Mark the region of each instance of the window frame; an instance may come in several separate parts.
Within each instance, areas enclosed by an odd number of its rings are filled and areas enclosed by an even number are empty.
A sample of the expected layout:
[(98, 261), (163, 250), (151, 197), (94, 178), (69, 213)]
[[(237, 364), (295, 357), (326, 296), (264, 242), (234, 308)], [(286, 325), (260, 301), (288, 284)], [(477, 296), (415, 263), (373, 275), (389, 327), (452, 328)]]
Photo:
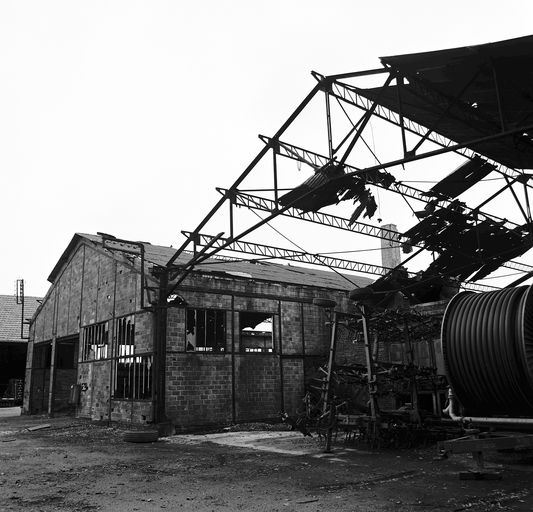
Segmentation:
[[(209, 308), (187, 307), (185, 310), (185, 352), (190, 353), (213, 354), (223, 354), (228, 352), (228, 329), (227, 310), (218, 308)], [(214, 336), (213, 345), (207, 345), (207, 339), (208, 330), (207, 328), (209, 321), (207, 317), (209, 313), (214, 313)], [(198, 338), (198, 312), (203, 312), (204, 316), (203, 325), (204, 340), (203, 349), (199, 349)], [(189, 336), (189, 330), (190, 324), (189, 315), (191, 311), (195, 313), (194, 325), (195, 329), (195, 344), (190, 343)], [(218, 327), (217, 322), (220, 317), (223, 321), (222, 330), (222, 339), (219, 339)], [(189, 349), (190, 345), (194, 349)], [(211, 347), (211, 351), (206, 349)]]
[[(241, 311), (236, 311), (239, 315), (238, 321), (239, 331), (239, 352), (243, 354), (252, 354), (273, 355), (277, 353), (276, 346), (276, 329), (278, 325), (278, 314), (273, 312), (253, 311), (239, 310)], [(260, 331), (245, 331), (242, 327), (241, 314), (264, 315), (271, 318), (272, 324), (272, 329), (270, 338), (271, 348), (264, 350), (254, 350), (253, 347), (246, 347), (243, 341), (243, 332), (262, 332)]]
[[(112, 341), (110, 338), (110, 320), (106, 320), (106, 321), (94, 323), (81, 328), (81, 348), (79, 356), (81, 362), (86, 362), (112, 359)], [(92, 343), (99, 338), (100, 328), (102, 328), (101, 332), (103, 333), (104, 343)], [(93, 357), (91, 357), (92, 347), (98, 347), (93, 353)], [(104, 355), (100, 354), (104, 351)]]
[[(113, 347), (113, 351), (112, 353), (114, 358), (119, 358), (130, 357), (136, 355), (135, 334), (136, 336), (135, 321), (135, 314), (131, 313), (114, 319)], [(121, 346), (128, 347), (127, 353), (121, 354), (120, 349)], [(119, 325), (125, 323), (125, 329)], [(125, 340), (121, 339), (123, 333)], [(121, 343), (122, 341), (126, 341), (126, 343)]]
[[(146, 401), (153, 400), (153, 353), (147, 353), (145, 354), (137, 354), (129, 356), (117, 357), (113, 359), (113, 384), (110, 397), (114, 400), (139, 401)], [(119, 386), (119, 364), (125, 365), (129, 364), (127, 379), (127, 384)], [(139, 376), (139, 367), (145, 372), (143, 376)], [(122, 390), (122, 396), (117, 395)], [(149, 366), (146, 365), (149, 361)], [(138, 391), (141, 387), (141, 392)]]

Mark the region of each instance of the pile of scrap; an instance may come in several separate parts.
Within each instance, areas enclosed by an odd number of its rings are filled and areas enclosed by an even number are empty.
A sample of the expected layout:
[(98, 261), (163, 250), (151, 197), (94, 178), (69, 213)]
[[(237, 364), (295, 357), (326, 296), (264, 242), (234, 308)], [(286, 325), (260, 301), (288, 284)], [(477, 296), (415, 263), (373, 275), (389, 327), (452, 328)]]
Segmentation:
[[(365, 361), (362, 348), (365, 344), (361, 319), (347, 318), (341, 319), (339, 324), (335, 363), (331, 371), (324, 365), (308, 380), (305, 400), (307, 421), (315, 424), (317, 431), (324, 434), (331, 428), (330, 421), (332, 409), (336, 420), (336, 428), (345, 432), (347, 440), (366, 442), (373, 446), (400, 446), (409, 447), (446, 438), (450, 435), (447, 426), (442, 424), (440, 412), (443, 405), (441, 398), (446, 392), (448, 384), (446, 378), (438, 373), (434, 352), (429, 348), (440, 332), (440, 321), (409, 309), (405, 310), (387, 310), (377, 313), (367, 320), (370, 343), (370, 359)], [(327, 403), (327, 374), (331, 374), (330, 389), (331, 402)], [(429, 399), (422, 404), (418, 398), (423, 395)], [(418, 349), (424, 343), (427, 356), (420, 355), (425, 351)]]

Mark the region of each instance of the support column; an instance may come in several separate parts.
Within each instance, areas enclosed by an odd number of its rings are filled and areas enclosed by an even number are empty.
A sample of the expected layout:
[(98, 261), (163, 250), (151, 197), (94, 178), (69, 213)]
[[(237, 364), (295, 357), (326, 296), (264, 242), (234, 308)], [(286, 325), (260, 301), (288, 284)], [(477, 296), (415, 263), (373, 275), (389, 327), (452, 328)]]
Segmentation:
[(58, 310), (57, 305), (59, 292), (56, 287), (54, 295), (54, 301), (52, 321), (52, 331), (51, 352), (49, 384), (48, 403), (47, 412), (49, 416), (53, 416), (53, 408), (55, 392), (55, 384), (57, 357), (57, 320)]
[(49, 385), (48, 400), (47, 409), (47, 413), (50, 417), (53, 416), (53, 406), (55, 391), (55, 380), (57, 356), (57, 347), (56, 336), (54, 335), (51, 342), (51, 359), (50, 366)]
[(153, 422), (157, 424), (167, 422), (165, 402), (166, 374), (166, 349), (167, 327), (167, 304), (168, 282), (168, 270), (162, 269), (159, 274), (159, 295), (157, 304), (155, 307), (155, 326), (154, 349), (153, 357), (154, 361), (153, 386)]

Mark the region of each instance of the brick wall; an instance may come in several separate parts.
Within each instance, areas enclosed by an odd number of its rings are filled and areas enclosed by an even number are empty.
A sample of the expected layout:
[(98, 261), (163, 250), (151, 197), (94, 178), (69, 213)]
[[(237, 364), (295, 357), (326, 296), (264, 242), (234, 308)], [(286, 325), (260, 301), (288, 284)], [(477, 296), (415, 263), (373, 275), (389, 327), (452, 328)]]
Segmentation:
[(111, 405), (111, 420), (113, 421), (137, 424), (147, 424), (151, 422), (152, 416), (152, 401), (117, 400), (112, 400)]
[[(37, 383), (42, 381), (43, 373), (32, 369), (32, 350), (34, 342), (51, 341), (54, 347), (57, 338), (68, 337), (79, 334), (82, 327), (103, 321), (110, 321), (110, 336), (113, 336), (113, 319), (136, 312), (136, 352), (151, 352), (153, 348), (153, 315), (148, 312), (139, 312), (140, 273), (125, 262), (115, 260), (109, 252), (82, 243), (74, 251), (45, 298), (32, 326), (32, 335), (28, 345), (27, 382), (36, 381), (36, 385), (30, 384), (25, 393), (25, 412), (38, 412), (33, 408), (39, 406), (39, 412), (49, 412), (39, 404), (47, 402), (40, 395), (50, 393), (49, 381), (45, 390)], [(70, 385), (75, 382), (87, 384), (87, 390), (81, 392), (77, 411), (80, 416), (95, 419), (107, 419), (109, 415), (111, 385), (110, 381), (112, 361), (78, 362), (79, 370), (73, 370), (77, 375), (77, 379), (64, 370), (55, 369), (53, 403), (53, 412), (64, 410), (70, 394)], [(147, 406), (145, 400), (128, 406), (123, 418), (118, 418), (127, 421), (146, 421), (142, 418), (151, 416), (151, 401)], [(31, 398), (32, 392), (36, 393), (35, 399)], [(117, 419), (117, 412), (111, 414)]]
[(282, 340), (282, 353), (285, 355), (303, 354), (302, 329), (302, 310), (301, 303), (295, 302), (281, 301), (281, 308)]
[(284, 408), (289, 415), (295, 415), (297, 411), (301, 411), (303, 407), (303, 398), (305, 393), (304, 376), (304, 363), (303, 359), (283, 359), (283, 386)]
[(231, 356), (220, 354), (213, 354), (207, 355), (193, 353), (167, 354), (166, 389), (166, 407), (167, 415), (178, 427), (183, 427), (213, 423), (229, 423), (232, 419), (232, 377)]
[(248, 421), (269, 418), (279, 417), (282, 408), (281, 397), (281, 387), (279, 359), (269, 354), (252, 354), (248, 355), (240, 355), (235, 358), (235, 387), (236, 421)]
[(90, 389), (91, 399), (90, 417), (94, 420), (109, 420), (109, 415), (110, 395), (111, 361), (99, 361), (91, 363), (93, 365), (92, 376), (92, 380)]
[[(167, 416), (176, 424), (178, 429), (210, 423), (225, 423), (234, 421), (251, 421), (269, 418), (278, 418), (283, 407), (291, 415), (302, 406), (302, 400), (305, 390), (305, 361), (309, 356), (314, 363), (317, 354), (322, 363), (328, 352), (330, 326), (325, 324), (327, 318), (323, 308), (299, 300), (310, 301), (317, 292), (308, 288), (256, 282), (243, 283), (229, 279), (193, 276), (188, 285), (194, 284), (199, 290), (186, 289), (179, 292), (189, 308), (226, 310), (226, 352), (222, 354), (185, 352), (185, 333), (186, 309), (182, 307), (169, 308), (167, 314), (167, 357), (166, 398)], [(274, 317), (273, 333), (275, 344), (273, 353), (240, 353), (240, 312), (257, 312), (270, 314)], [(268, 296), (274, 292), (278, 294), (278, 299)], [(282, 346), (280, 354), (280, 326)], [(239, 296), (247, 292), (251, 296)], [(296, 300), (286, 300), (290, 296)], [(266, 297), (256, 296), (263, 293)], [(283, 360), (283, 372), (280, 364)]]
[(80, 362), (78, 365), (78, 384), (82, 387), (82, 391), (80, 393), (80, 398), (77, 410), (78, 417), (91, 418), (92, 386), (92, 375), (93, 363), (84, 363)]
[(330, 326), (326, 324), (327, 318), (325, 309), (311, 304), (303, 304), (303, 313), (304, 337), (305, 355), (314, 356), (327, 354), (329, 348), (330, 332)]
[(84, 263), (84, 256), (85, 248), (81, 247), (75, 252), (69, 265), (70, 273), (70, 287), (68, 308), (66, 312), (62, 309), (58, 309), (58, 316), (66, 315), (68, 319), (66, 332), (58, 333), (61, 336), (78, 333), (80, 329), (81, 316), (81, 312), (80, 308), (81, 304), (83, 279)]
[(153, 352), (154, 328), (154, 315), (150, 312), (141, 312), (135, 314), (135, 347), (136, 353), (140, 354), (146, 352)]
[(70, 266), (62, 276), (56, 287), (57, 291), (57, 307), (56, 336), (65, 336), (68, 331), (70, 293), (71, 287), (72, 267)]

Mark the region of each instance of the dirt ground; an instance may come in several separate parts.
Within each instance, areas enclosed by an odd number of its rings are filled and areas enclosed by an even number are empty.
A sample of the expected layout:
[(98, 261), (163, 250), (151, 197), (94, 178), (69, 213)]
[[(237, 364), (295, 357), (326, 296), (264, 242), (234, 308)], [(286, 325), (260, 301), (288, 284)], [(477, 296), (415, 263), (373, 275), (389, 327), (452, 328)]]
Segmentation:
[[(374, 451), (350, 448), (338, 441), (332, 454), (324, 454), (321, 444), (315, 439), (304, 438), (300, 433), (280, 431), (227, 432), (218, 434), (174, 436), (149, 444), (127, 443), (123, 439), (126, 426), (99, 424), (72, 418), (10, 417), (4, 412), (0, 417), (0, 511), (160, 511), (326, 511), (529, 511), (533, 510), (533, 457), (497, 454), (489, 458), (488, 466), (501, 472), (504, 479), (497, 481), (462, 481), (457, 473), (474, 467), (469, 456), (455, 456), (443, 461), (435, 461), (436, 449)], [(50, 427), (27, 430), (45, 425)]]

